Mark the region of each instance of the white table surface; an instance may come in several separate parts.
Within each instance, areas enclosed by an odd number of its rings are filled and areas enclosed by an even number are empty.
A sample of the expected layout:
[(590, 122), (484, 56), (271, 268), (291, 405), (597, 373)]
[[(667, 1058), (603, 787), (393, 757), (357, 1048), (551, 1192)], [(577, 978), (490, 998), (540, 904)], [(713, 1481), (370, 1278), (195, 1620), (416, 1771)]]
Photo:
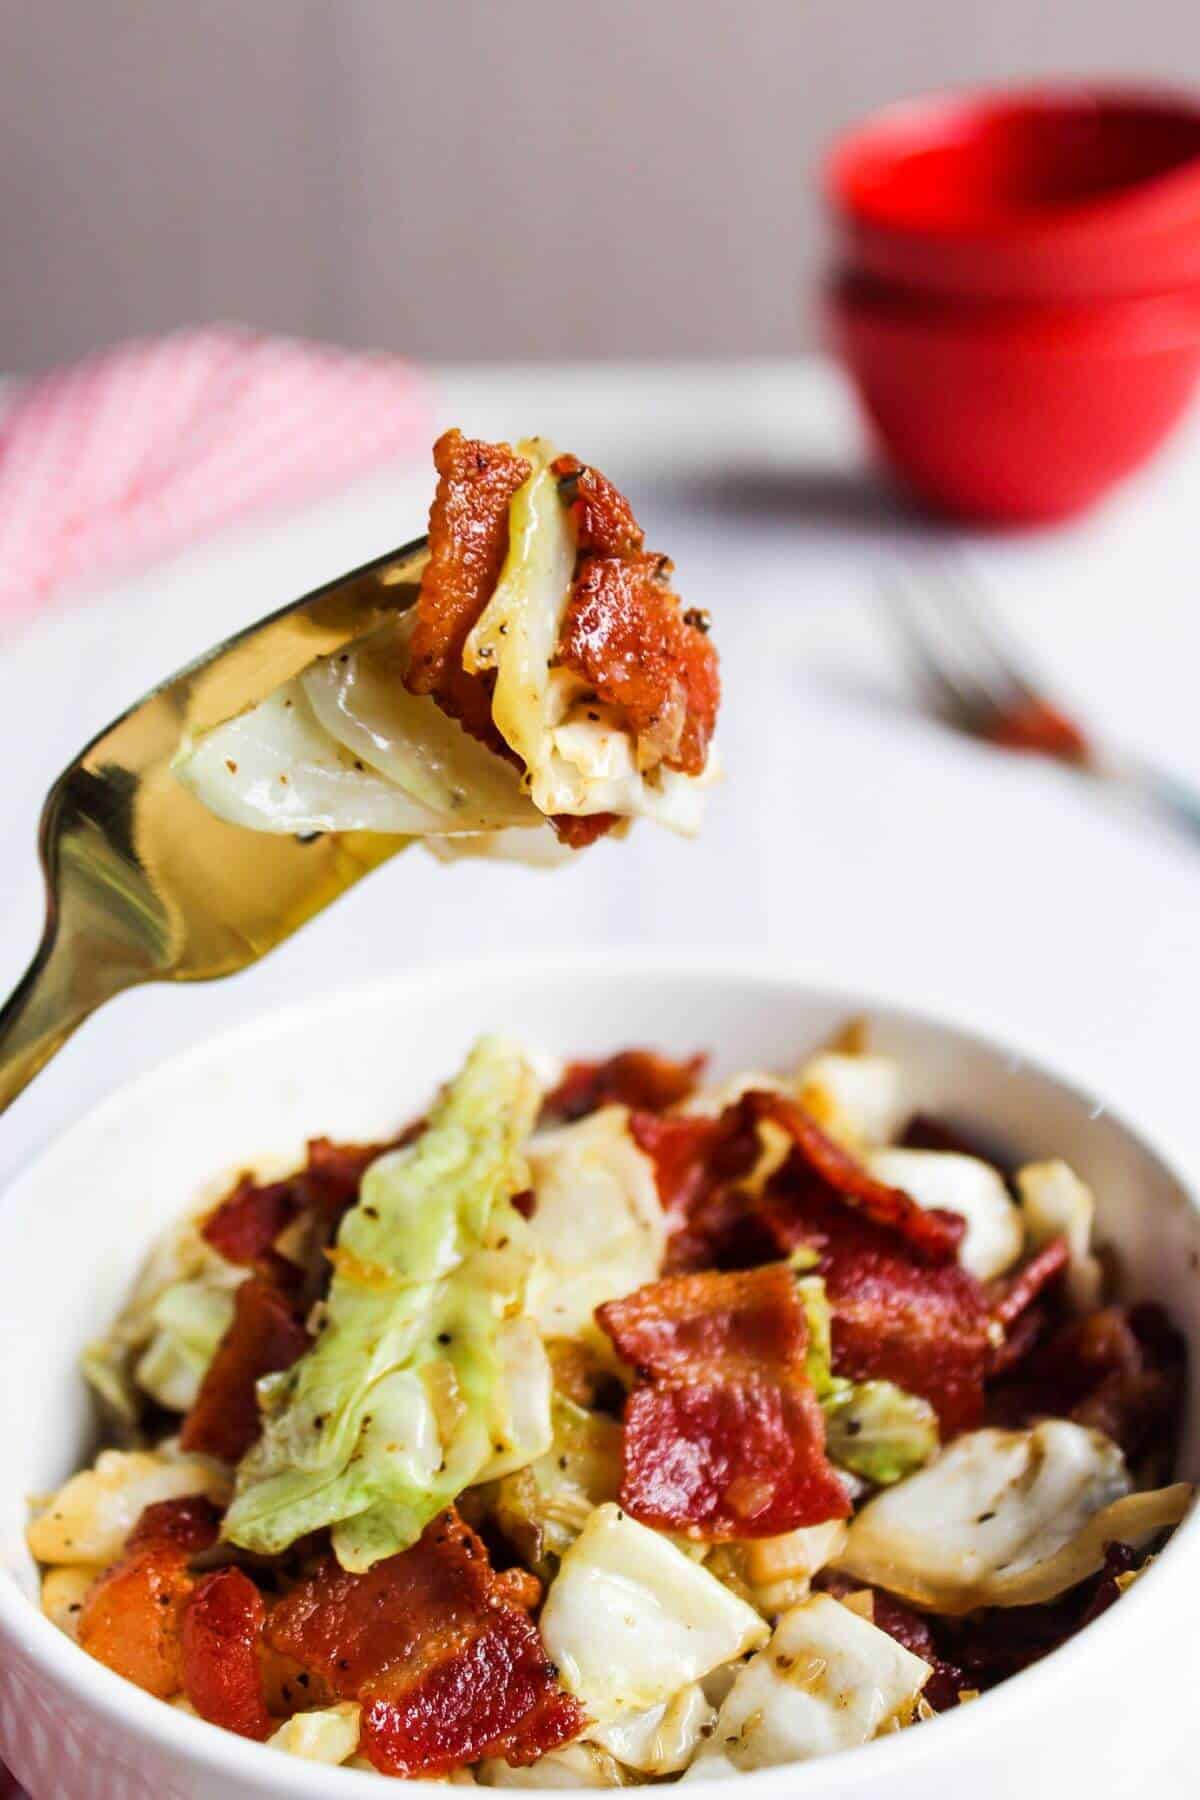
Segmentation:
[[(124, 1078), (235, 1022), (309, 992), (463, 952), (504, 955), (509, 948), (634, 943), (767, 951), (840, 984), (899, 992), (1032, 1044), (1200, 1163), (1196, 1068), (1200, 852), (1156, 827), (1113, 813), (1067, 773), (958, 742), (915, 712), (871, 609), (880, 579), (917, 528), (865, 477), (861, 439), (845, 389), (823, 363), (808, 361), (736, 365), (438, 370), (438, 419), (488, 436), (545, 432), (607, 470), (631, 493), (653, 544), (672, 553), (687, 602), (712, 609), (727, 689), (721, 737), (728, 773), (698, 844), (640, 827), (627, 844), (601, 845), (556, 875), (407, 856), (367, 881), (257, 968), (230, 982), (128, 995), (95, 1017), (6, 1117), (0, 1130), (0, 1179)], [(44, 788), (83, 741), (152, 681), (237, 625), (421, 529), (432, 481), (426, 466), (392, 470), (299, 517), (231, 532), (0, 644), (1, 986), (14, 982), (36, 942), (42, 909), (33, 833)], [(1082, 716), (1200, 780), (1197, 680), (1200, 675), (1200, 420), (1193, 420), (1153, 469), (1085, 523), (1050, 534), (966, 541), (976, 572)]]

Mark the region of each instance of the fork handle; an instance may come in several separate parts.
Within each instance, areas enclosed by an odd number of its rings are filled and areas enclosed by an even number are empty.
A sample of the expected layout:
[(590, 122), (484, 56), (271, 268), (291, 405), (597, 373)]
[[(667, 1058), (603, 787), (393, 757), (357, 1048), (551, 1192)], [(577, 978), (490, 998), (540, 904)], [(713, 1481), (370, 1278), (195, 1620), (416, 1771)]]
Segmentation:
[(0, 1010), (0, 1112), (4, 1112), (98, 1006), (130, 983), (115, 971), (92, 967), (85, 982), (68, 945), (49, 927), (25, 975)]

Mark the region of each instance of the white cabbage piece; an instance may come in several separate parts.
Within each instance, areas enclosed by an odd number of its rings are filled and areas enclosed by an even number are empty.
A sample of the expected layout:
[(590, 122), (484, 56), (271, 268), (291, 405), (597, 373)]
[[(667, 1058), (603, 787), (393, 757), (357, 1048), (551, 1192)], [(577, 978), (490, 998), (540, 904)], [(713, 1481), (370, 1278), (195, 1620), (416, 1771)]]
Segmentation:
[(44, 1503), (27, 1527), (26, 1540), (34, 1559), (46, 1564), (111, 1564), (120, 1555), (128, 1535), (147, 1505), (188, 1495), (205, 1495), (221, 1506), (228, 1500), (232, 1484), (227, 1471), (206, 1458), (167, 1459), (153, 1452), (102, 1450), (93, 1467), (76, 1473)]
[(606, 1349), (609, 1341), (594, 1323), (594, 1309), (605, 1301), (628, 1293), (658, 1276), (666, 1246), (667, 1222), (658, 1194), (653, 1164), (630, 1136), (628, 1108), (612, 1104), (574, 1123), (535, 1136), (526, 1150), (535, 1200), (529, 1231), (544, 1257), (532, 1280), (525, 1307), (547, 1336), (582, 1336)]
[(743, 1578), (755, 1606), (768, 1617), (774, 1617), (806, 1596), (813, 1576), (835, 1558), (846, 1543), (847, 1527), (843, 1520), (830, 1520), (818, 1525), (799, 1528), (777, 1536), (746, 1541), (739, 1546)]
[[(512, 827), (485, 833), (464, 832), (443, 836), (433, 835), (422, 839), (422, 848), (440, 862), (449, 863), (470, 859), (512, 863), (535, 869), (555, 869), (569, 864), (575, 853), (569, 845), (560, 840), (552, 828), (547, 825), (534, 831), (523, 827)], [(619, 839), (627, 834), (627, 824), (621, 822), (607, 834), (609, 839)]]
[(444, 816), (426, 807), (330, 737), (317, 720), (300, 677), (281, 686), (251, 710), (217, 727), (180, 753), (174, 772), (217, 817), (250, 829), (288, 835), (357, 830), (412, 836), (446, 828)]
[(502, 1758), (486, 1758), (476, 1767), (477, 1784), (487, 1787), (543, 1788), (594, 1788), (619, 1787), (626, 1784), (624, 1775), (613, 1757), (596, 1744), (577, 1740), (544, 1754), (531, 1764), (514, 1768)]
[(138, 1386), (161, 1406), (185, 1414), (195, 1402), (204, 1376), (234, 1315), (233, 1288), (200, 1278), (170, 1285), (159, 1297), (150, 1310), (155, 1332), (136, 1364), (134, 1376)]
[(224, 1326), (214, 1342), (213, 1333), (222, 1318), (232, 1315), (232, 1292), (250, 1272), (223, 1259), (202, 1237), (197, 1215), (174, 1225), (155, 1244), (139, 1273), (128, 1300), (104, 1337), (89, 1343), (81, 1359), (83, 1374), (110, 1411), (125, 1425), (135, 1424), (140, 1410), (139, 1389), (173, 1410), (186, 1410)]
[(42, 1611), (63, 1633), (74, 1640), (78, 1637), (79, 1618), (83, 1603), (95, 1582), (104, 1571), (104, 1566), (99, 1564), (57, 1565), (47, 1570), (42, 1581), (40, 1600)]
[(910, 1720), (931, 1667), (861, 1616), (828, 1595), (815, 1594), (784, 1614), (766, 1647), (753, 1656), (738, 1675), (719, 1712), (716, 1728), (684, 1779), (760, 1769), (807, 1760), (867, 1742), (884, 1729)]
[(360, 1709), (357, 1703), (343, 1702), (331, 1706), (295, 1713), (266, 1740), (268, 1746), (308, 1760), (331, 1765), (346, 1763), (357, 1751), (360, 1733)]
[(876, 1149), (865, 1158), (867, 1169), (880, 1181), (904, 1190), (924, 1210), (943, 1209), (959, 1214), (967, 1223), (959, 1254), (961, 1264), (980, 1280), (987, 1280), (1005, 1271), (1019, 1259), (1025, 1242), (1020, 1214), (997, 1170), (979, 1159), (954, 1152), (897, 1148)]
[(1074, 1311), (1084, 1313), (1097, 1309), (1102, 1299), (1103, 1278), (1100, 1263), (1091, 1251), (1096, 1206), (1092, 1191), (1065, 1162), (1057, 1159), (1024, 1166), (1015, 1174), (1030, 1248), (1036, 1250), (1060, 1234), (1066, 1239), (1070, 1256), (1064, 1283)]
[(567, 1689), (577, 1697), (592, 1720), (604, 1724), (670, 1700), (678, 1691), (765, 1640), (768, 1628), (757, 1613), (663, 1535), (632, 1520), (614, 1503), (598, 1507), (565, 1557), (549, 1589), (540, 1622), (544, 1644)]
[(1028, 1429), (1010, 1431), (988, 1428), (959, 1436), (928, 1467), (873, 1498), (851, 1521), (846, 1545), (836, 1559), (837, 1567), (867, 1583), (880, 1586), (915, 1605), (954, 1615), (982, 1606), (1019, 1604), (1034, 1584), (1032, 1573), (1052, 1560), (1091, 1520), (1128, 1494), (1131, 1484), (1121, 1451), (1106, 1435), (1065, 1420), (1048, 1420)]
[(582, 816), (611, 812), (623, 817), (645, 816), (689, 836), (699, 828), (704, 787), (717, 777), (717, 760), (710, 754), (705, 772), (694, 779), (660, 765), (645, 772), (638, 768), (635, 748), (616, 714), (596, 701), (577, 674), (553, 666), (574, 575), (575, 543), (573, 524), (550, 468), (557, 452), (544, 440), (528, 440), (518, 447), (533, 471), (510, 503), (509, 551), (496, 589), (466, 642), (463, 665), (472, 673), (496, 672), (492, 715), (498, 731), (526, 766), (528, 791), (540, 813)]
[(553, 1438), (548, 1452), (501, 1480), (488, 1501), (504, 1537), (521, 1551), (523, 1561), (544, 1579), (552, 1578), (562, 1557), (584, 1527), (596, 1506), (617, 1497), (622, 1471), (622, 1427), (614, 1418), (582, 1408), (559, 1392), (552, 1396)]
[(667, 1701), (656, 1706), (589, 1729), (588, 1740), (610, 1753), (623, 1767), (657, 1778), (686, 1769), (710, 1730), (717, 1715), (699, 1683), (691, 1683)]
[(476, 1479), (480, 1481), (495, 1480), (524, 1467), (549, 1450), (553, 1437), (551, 1410), (553, 1391), (552, 1370), (535, 1320), (522, 1315), (502, 1322), (495, 1331), (495, 1350), (497, 1370), (493, 1408), (489, 1420), (493, 1450)]
[(375, 770), (455, 831), (492, 831), (500, 827), (540, 827), (544, 821), (522, 789), (519, 770), (463, 730), (431, 697), (410, 694), (404, 683), (414, 616), (410, 613), (331, 656), (318, 659), (300, 678), (316, 720), (328, 735), (362, 763)]
[(899, 1132), (905, 1117), (901, 1069), (893, 1059), (877, 1055), (824, 1051), (807, 1061), (795, 1082), (799, 1102), (827, 1133), (853, 1152), (889, 1143)]

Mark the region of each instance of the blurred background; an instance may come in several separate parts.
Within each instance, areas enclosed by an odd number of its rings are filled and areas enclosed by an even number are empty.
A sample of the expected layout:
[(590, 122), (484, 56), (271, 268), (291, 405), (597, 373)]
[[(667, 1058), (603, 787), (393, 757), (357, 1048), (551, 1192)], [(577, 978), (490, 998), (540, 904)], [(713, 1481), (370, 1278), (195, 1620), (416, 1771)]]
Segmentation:
[(1197, 0), (723, 0), (607, 0), (591, 7), (536, 0), (239, 0), (7, 0), (0, 74), (0, 366), (26, 373), (122, 336), (217, 317), (446, 360), (777, 354), (814, 340), (812, 298), (823, 238), (813, 171), (831, 133), (886, 101), (932, 88), (1061, 73), (1189, 80), (1200, 72)]

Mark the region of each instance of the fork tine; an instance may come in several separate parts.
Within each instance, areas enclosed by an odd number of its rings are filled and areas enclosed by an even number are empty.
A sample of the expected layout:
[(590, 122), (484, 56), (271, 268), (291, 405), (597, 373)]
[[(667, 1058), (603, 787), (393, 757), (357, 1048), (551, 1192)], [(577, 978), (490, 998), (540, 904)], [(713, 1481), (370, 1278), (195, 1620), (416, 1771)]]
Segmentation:
[(943, 631), (923, 621), (911, 586), (907, 583), (891, 585), (884, 590), (885, 613), (897, 637), (902, 654), (914, 678), (939, 713), (959, 729), (972, 733), (987, 729), (988, 722), (998, 716), (999, 708), (991, 693), (964, 673), (957, 659), (948, 659), (942, 646)]
[(938, 559), (938, 572), (941, 585), (943, 611), (958, 633), (960, 641), (969, 646), (974, 663), (984, 662), (991, 667), (997, 680), (1008, 690), (1009, 700), (1037, 701), (1041, 697), (1037, 687), (1024, 670), (1022, 655), (991, 609), (984, 602), (977, 584), (970, 580), (959, 559), (944, 556)]

